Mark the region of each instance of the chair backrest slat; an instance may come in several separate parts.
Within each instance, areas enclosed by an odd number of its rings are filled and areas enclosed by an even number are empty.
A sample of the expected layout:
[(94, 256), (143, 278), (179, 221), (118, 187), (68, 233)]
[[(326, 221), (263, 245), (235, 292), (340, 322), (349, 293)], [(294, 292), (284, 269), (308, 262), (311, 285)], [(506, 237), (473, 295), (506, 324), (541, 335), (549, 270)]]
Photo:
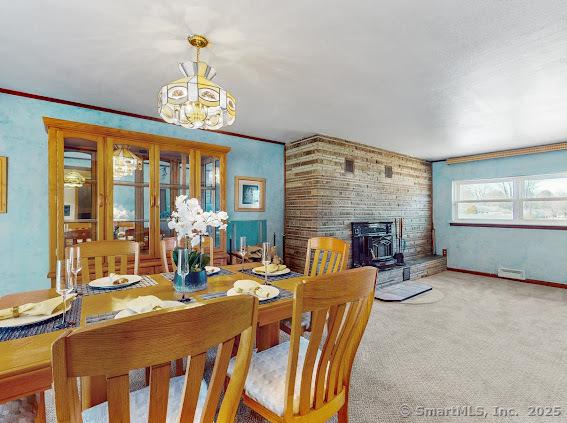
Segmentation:
[(316, 249), (314, 255), (313, 263), (311, 267), (311, 271), (309, 275), (310, 276), (316, 276), (318, 273), (319, 259), (321, 251), (322, 250)]
[(201, 418), (201, 422), (206, 422), (213, 421), (216, 411), (220, 395), (223, 389), (224, 383), (223, 377), (219, 377), (219, 375), (226, 375), (229, 362), (230, 361), (234, 345), (235, 339), (233, 338), (220, 344), (217, 350), (217, 358), (214, 365), (205, 404), (205, 410)]
[(87, 283), (96, 278), (101, 278), (111, 273), (116, 273), (117, 266), (116, 261), (117, 257), (120, 257), (120, 274), (128, 274), (128, 257), (134, 257), (133, 273), (137, 275), (139, 264), (139, 243), (134, 241), (118, 240), (113, 241), (95, 241), (82, 243), (71, 247), (67, 247), (66, 252), (68, 258), (70, 248), (80, 248), (81, 256), (81, 277), (82, 283)]
[[(169, 237), (167, 238), (163, 238), (160, 243), (161, 248), (160, 249), (160, 254), (162, 262), (163, 272), (167, 273), (171, 271), (176, 272), (176, 267), (174, 261), (173, 263), (173, 258), (172, 253), (177, 245), (177, 237)], [(170, 271), (170, 263), (172, 267)]]
[(201, 382), (203, 378), (206, 359), (206, 353), (201, 353), (203, 354), (194, 355), (188, 358), (187, 372), (185, 378), (182, 399), (183, 397), (179, 421), (182, 422), (193, 422), (195, 416), (197, 403), (200, 390)]
[[(250, 363), (249, 357), (252, 353), (256, 334), (256, 323), (241, 333), (235, 363), (232, 374), (231, 381), (226, 389), (218, 415), (218, 422), (231, 421), (236, 414)], [(233, 380), (238, 381), (242, 383), (232, 383)]]
[(90, 281), (89, 260), (88, 258), (84, 257), (81, 256), (81, 265), (82, 269), (80, 273), (81, 273), (81, 279), (84, 285)]
[[(299, 416), (306, 416), (333, 401), (335, 405), (344, 400), (345, 390), (349, 383), (353, 360), (368, 320), (374, 298), (377, 269), (370, 267), (364, 267), (321, 276), (298, 285), (295, 290), (290, 345), (285, 389), (284, 408), (284, 419), (292, 420), (298, 416), (293, 412), (294, 397), (299, 396)], [(302, 331), (301, 326), (302, 314), (306, 312), (311, 312), (311, 335), (308, 341), (301, 338)], [(303, 342), (309, 342), (303, 361), (299, 360), (299, 345)], [(296, 392), (296, 377), (302, 377), (298, 392)], [(303, 366), (298, 374), (298, 364)], [(331, 408), (327, 407), (324, 412), (328, 413)], [(320, 413), (316, 418), (323, 418)], [(314, 390), (313, 400), (311, 394)]]
[(98, 257), (94, 257), (95, 263), (95, 278), (101, 278), (104, 276), (103, 269), (103, 257), (101, 256), (96, 256)]
[(327, 387), (327, 393), (326, 397), (327, 401), (332, 400), (339, 391), (340, 393), (342, 381), (339, 376), (339, 370), (344, 354), (355, 324), (359, 316), (362, 300), (350, 303), (349, 308), (339, 335), (338, 340), (331, 354), (331, 358), (329, 363), (329, 367)]
[(129, 375), (129, 373), (107, 378), (107, 389), (108, 411), (109, 421), (114, 422), (124, 422), (126, 423), (130, 422), (130, 412), (129, 389)]
[(150, 399), (148, 417), (148, 421), (153, 422), (165, 422), (167, 416), (167, 412), (169, 388), (169, 380), (171, 364), (170, 362), (150, 366)]
[(120, 274), (127, 274), (127, 266), (128, 256), (126, 255), (121, 255), (120, 258)]
[[(213, 300), (206, 304), (191, 308), (162, 310), (117, 320), (103, 322), (68, 332), (54, 342), (52, 352), (53, 372), (57, 414), (60, 422), (80, 422), (80, 399), (73, 392), (77, 377), (101, 375), (106, 375), (108, 383), (107, 390), (110, 421), (129, 421), (129, 387), (128, 372), (134, 369), (150, 367), (149, 422), (166, 421), (169, 387), (170, 362), (183, 357), (189, 357), (178, 421), (192, 421), (199, 395), (207, 351), (214, 345), (219, 347), (201, 419), (202, 423), (214, 420), (236, 337), (240, 339), (232, 376), (220, 406), (218, 421), (233, 421), (235, 416), (248, 370), (254, 344), (257, 319), (258, 300), (250, 296), (237, 296)], [(116, 340), (128, 340), (117, 347)]]
[(314, 400), (314, 408), (317, 409), (322, 406), (326, 396), (325, 386), (328, 375), (328, 363), (331, 357), (331, 354), (340, 330), (346, 307), (345, 303), (340, 305), (331, 307), (329, 312), (327, 341), (322, 350), (317, 370), (316, 382)]
[(115, 266), (115, 256), (108, 256), (107, 260), (108, 264), (108, 273), (116, 273)]
[(330, 273), (335, 273), (346, 269), (347, 261), (347, 257), (348, 243), (342, 240), (330, 237), (315, 237), (308, 240), (305, 266), (304, 273), (307, 276), (317, 276)]
[(311, 407), (310, 401), (311, 397), (310, 393), (311, 391), (313, 379), (312, 377), (314, 368), (319, 350), (319, 345), (323, 336), (323, 333), (327, 317), (327, 314), (326, 310), (317, 310), (312, 313), (311, 322), (311, 333), (310, 340), (303, 364), (301, 384), (300, 387), (300, 415), (304, 415), (308, 413)]

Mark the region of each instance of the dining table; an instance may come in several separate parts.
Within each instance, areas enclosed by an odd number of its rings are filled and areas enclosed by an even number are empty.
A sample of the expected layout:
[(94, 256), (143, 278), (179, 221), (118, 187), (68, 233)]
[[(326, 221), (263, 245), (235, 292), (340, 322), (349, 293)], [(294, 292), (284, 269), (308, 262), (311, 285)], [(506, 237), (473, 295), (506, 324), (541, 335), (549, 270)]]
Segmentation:
[[(55, 340), (69, 329), (62, 329), (46, 333), (0, 342), (0, 404), (15, 399), (43, 392), (51, 388), (52, 384), (51, 361), (51, 345)], [(175, 291), (171, 279), (165, 273), (146, 275), (154, 281), (154, 285), (81, 296), (80, 322), (76, 326), (92, 325), (97, 323), (87, 323), (87, 317), (101, 315), (124, 309), (128, 302), (140, 296), (153, 295), (163, 300), (179, 300), (180, 294)], [(296, 285), (307, 278), (293, 271), (290, 277), (274, 280), (271, 284), (289, 294), (267, 302), (259, 302), (256, 348), (260, 351), (279, 344), (280, 321), (292, 316), (293, 298), (289, 293), (294, 291)], [(259, 263), (246, 263), (225, 266), (221, 266), (222, 274), (209, 276), (206, 289), (185, 294), (191, 300), (189, 304), (205, 303), (217, 294), (221, 296), (232, 287), (236, 280), (249, 279), (263, 283), (264, 277), (250, 273), (250, 269), (257, 267)], [(106, 379), (102, 376), (82, 380), (82, 401), (84, 409), (106, 401)], [(0, 297), (0, 309), (17, 306), (25, 303), (42, 301), (60, 295), (53, 289), (45, 289), (11, 294)]]

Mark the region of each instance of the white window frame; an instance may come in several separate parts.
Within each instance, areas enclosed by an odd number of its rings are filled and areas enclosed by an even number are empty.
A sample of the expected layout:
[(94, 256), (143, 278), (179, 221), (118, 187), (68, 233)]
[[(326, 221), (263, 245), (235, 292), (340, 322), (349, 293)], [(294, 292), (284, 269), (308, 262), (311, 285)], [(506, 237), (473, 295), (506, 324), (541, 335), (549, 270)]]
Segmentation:
[[(567, 173), (557, 173), (555, 174), (532, 175), (509, 177), (493, 178), (462, 180), (453, 181), (452, 194), (452, 223), (490, 224), (514, 226), (523, 225), (552, 226), (563, 226), (567, 225), (567, 219), (563, 220), (544, 220), (524, 219), (523, 212), (523, 203), (526, 201), (567, 201), (567, 197), (525, 198), (525, 180), (567, 178)], [(497, 202), (512, 203), (513, 207), (513, 219), (458, 219), (458, 205), (464, 203), (481, 203), (488, 202), (492, 203)], [(463, 185), (471, 184), (494, 183), (498, 183), (501, 182), (512, 182), (513, 190), (513, 196), (509, 199), (481, 200), (459, 200), (460, 188)]]

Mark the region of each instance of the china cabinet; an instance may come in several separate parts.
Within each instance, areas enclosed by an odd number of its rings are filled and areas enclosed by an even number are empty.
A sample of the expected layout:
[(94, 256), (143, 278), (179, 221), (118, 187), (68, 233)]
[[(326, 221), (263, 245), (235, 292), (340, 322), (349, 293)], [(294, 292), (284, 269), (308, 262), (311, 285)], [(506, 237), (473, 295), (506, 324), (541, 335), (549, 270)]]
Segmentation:
[[(53, 278), (56, 259), (61, 256), (66, 246), (97, 240), (125, 239), (138, 241), (140, 245), (140, 273), (160, 273), (161, 267), (159, 242), (162, 238), (174, 235), (167, 225), (167, 220), (174, 208), (175, 197), (184, 194), (199, 198), (204, 210), (217, 211), (226, 209), (226, 156), (231, 148), (215, 145), (183, 140), (161, 136), (44, 117), (44, 121), (48, 135), (50, 251), (50, 277)], [(226, 262), (226, 243), (224, 231), (210, 231), (215, 243), (215, 260), (219, 265)]]

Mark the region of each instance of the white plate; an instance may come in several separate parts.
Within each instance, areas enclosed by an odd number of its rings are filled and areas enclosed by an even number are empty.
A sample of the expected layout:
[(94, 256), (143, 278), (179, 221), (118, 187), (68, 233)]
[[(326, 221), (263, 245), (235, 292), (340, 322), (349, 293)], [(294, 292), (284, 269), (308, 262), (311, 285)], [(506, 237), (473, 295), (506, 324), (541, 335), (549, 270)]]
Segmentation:
[[(37, 323), (51, 319), (62, 314), (63, 310), (48, 316), (44, 315), (36, 316), (29, 316), (23, 315), (17, 318), (12, 318), (8, 319), (0, 320), (0, 328), (11, 328), (29, 325), (32, 324)], [(72, 302), (70, 301), (67, 306), (66, 312), (71, 308)]]
[(142, 277), (138, 275), (119, 275), (120, 277), (124, 277), (128, 279), (129, 282), (118, 285), (113, 285), (112, 280), (109, 276), (97, 279), (92, 281), (87, 284), (93, 288), (102, 289), (116, 289), (126, 287), (138, 282), (142, 280)]
[[(163, 302), (162, 300), (162, 307), (165, 308), (170, 308), (183, 307), (188, 305), (188, 304), (177, 301), (168, 300), (164, 300)], [(115, 319), (118, 319), (135, 315), (139, 314), (127, 308), (122, 310), (115, 316)]]
[[(269, 291), (270, 293), (269, 297), (262, 298), (258, 297), (260, 302), (274, 298), (278, 296), (280, 292), (279, 289), (273, 286), (267, 285), (263, 285), (263, 288)], [(235, 288), (232, 288), (227, 291), (227, 296), (243, 295), (242, 294), (242, 293), (237, 292)]]
[[(273, 272), (268, 273), (268, 277), (272, 276), (276, 276), (283, 275), (291, 272), (289, 268), (285, 268), (284, 270)], [(258, 275), (264, 276), (264, 272), (256, 270), (260, 268), (254, 268), (253, 270), (252, 268), (252, 272)]]
[(220, 272), (221, 269), (219, 267), (209, 266), (205, 266), (205, 269), (208, 276), (214, 275), (215, 274), (219, 272)]

